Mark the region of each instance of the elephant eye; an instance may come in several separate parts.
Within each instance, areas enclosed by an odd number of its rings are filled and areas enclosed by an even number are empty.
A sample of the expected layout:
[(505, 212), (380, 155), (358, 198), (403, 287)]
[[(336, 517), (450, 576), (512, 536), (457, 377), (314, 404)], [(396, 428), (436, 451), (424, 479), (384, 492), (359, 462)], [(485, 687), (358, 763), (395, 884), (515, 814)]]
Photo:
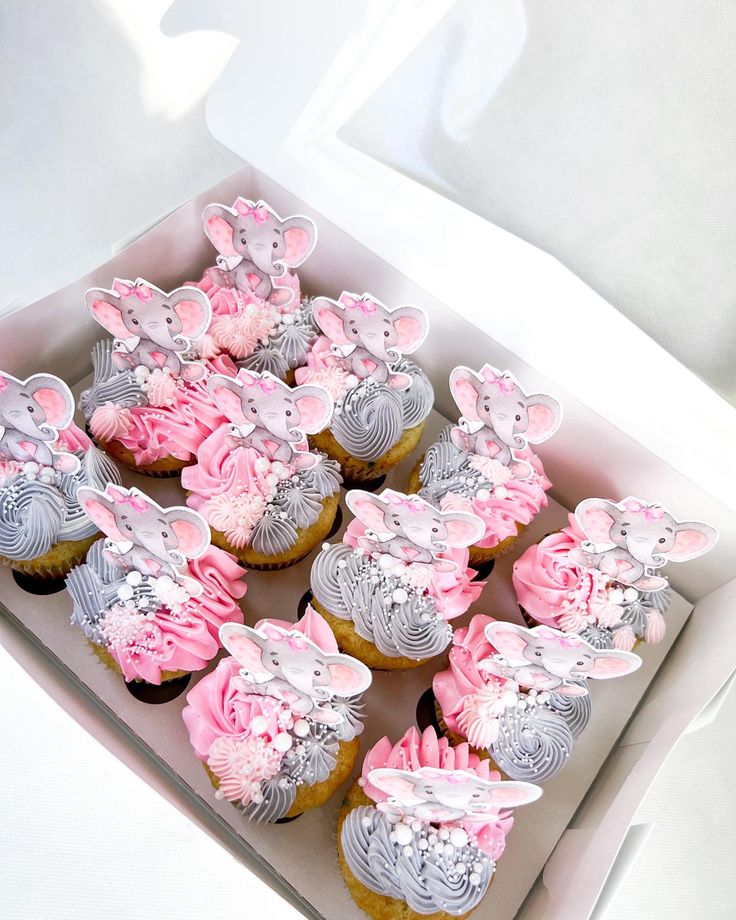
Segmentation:
[(279, 663), (278, 659), (274, 658), (272, 659), (272, 663), (274, 667), (278, 667)]
[(627, 531), (625, 530), (621, 530), (620, 532), (621, 536), (625, 536), (627, 535)]
[(535, 651), (535, 656), (540, 657), (542, 657), (542, 652), (538, 650)]
[(390, 333), (388, 330), (386, 331), (384, 331), (384, 337), (389, 337)]
[(517, 414), (515, 417), (516, 422), (521, 420), (521, 416)]
[(276, 249), (278, 248), (278, 242), (276, 241), (274, 241), (272, 245), (273, 248)]
[(128, 531), (131, 532), (134, 530), (130, 524), (126, 524), (125, 526)]
[(286, 410), (285, 414), (286, 416), (287, 417), (291, 417), (292, 413), (291, 410)]
[(27, 409), (29, 413), (33, 414), (35, 411), (34, 407), (30, 406), (28, 406)]
[(438, 533), (438, 528), (434, 527), (433, 529), (432, 527), (432, 533)]
[(472, 798), (476, 798), (474, 799), (480, 798), (480, 793), (477, 792), (472, 794)]
[(322, 672), (319, 670), (315, 670), (314, 673), (314, 675), (318, 677), (321, 676)]
[(585, 662), (582, 660), (580, 660), (576, 662), (577, 666), (584, 666)]
[(257, 410), (256, 407), (251, 407), (251, 411), (253, 414), (257, 414)]
[(166, 319), (166, 323), (168, 324), (172, 324), (173, 321), (171, 317), (167, 317)]
[(133, 318), (132, 320), (132, 324), (137, 326), (139, 323), (137, 319)]
[(658, 541), (659, 544), (662, 544), (666, 542), (666, 539), (664, 538), (660, 538)]
[(164, 539), (168, 538), (169, 534), (168, 532), (164, 531), (162, 532), (162, 536)]
[(247, 246), (247, 242), (245, 237), (241, 237), (241, 244), (245, 246), (246, 244)]

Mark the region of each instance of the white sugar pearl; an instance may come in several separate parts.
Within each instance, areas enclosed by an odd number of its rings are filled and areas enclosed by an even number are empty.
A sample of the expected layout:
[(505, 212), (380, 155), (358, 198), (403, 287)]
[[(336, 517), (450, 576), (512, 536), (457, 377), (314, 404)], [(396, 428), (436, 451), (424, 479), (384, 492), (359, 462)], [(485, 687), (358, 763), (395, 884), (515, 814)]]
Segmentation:
[(24, 473), (29, 476), (33, 476), (37, 474), (39, 470), (39, 466), (36, 462), (30, 461), (24, 464), (23, 469)]
[(402, 604), (406, 602), (408, 598), (408, 593), (402, 588), (398, 588), (393, 592), (392, 597), (393, 601), (398, 604)]
[(254, 464), (254, 468), (256, 472), (261, 473), (266, 472), (270, 467), (270, 462), (267, 458), (263, 457), (259, 457)]
[(285, 732), (282, 732), (277, 734), (273, 742), (276, 749), (281, 752), (286, 752), (292, 747), (292, 740), (289, 734)]
[(289, 326), (294, 323), (294, 318), (292, 314), (286, 313), (281, 317), (281, 321), (284, 325)]
[(398, 823), (395, 827), (393, 832), (396, 842), (399, 846), (406, 846), (412, 841), (412, 833), (410, 828), (406, 824)]
[(378, 564), (381, 569), (386, 570), (393, 568), (395, 564), (395, 559), (388, 554), (384, 554), (379, 557)]
[(426, 850), (430, 847), (426, 839), (420, 839), (418, 842), (418, 848), (421, 850)]
[(480, 884), (480, 875), (474, 872), (470, 874), (469, 880), (472, 886), (476, 886)]
[(256, 735), (261, 735), (267, 730), (268, 724), (266, 718), (263, 716), (255, 716), (251, 722), (251, 732)]
[(353, 374), (349, 374), (346, 379), (346, 384), (348, 388), (353, 388), (357, 386), (360, 382), (358, 377)]
[(450, 843), (457, 848), (465, 846), (468, 841), (468, 836), (465, 830), (459, 827), (454, 827), (450, 833)]
[(451, 843), (447, 843), (444, 847), (444, 855), (447, 857), (451, 857), (455, 851), (455, 847)]
[(502, 499), (508, 497), (508, 491), (503, 485), (499, 485), (494, 488), (494, 493), (496, 497)]
[(297, 737), (304, 738), (309, 734), (309, 723), (303, 719), (298, 719), (293, 726), (293, 730)]
[(626, 603), (631, 603), (637, 600), (638, 596), (638, 591), (632, 587), (628, 587), (624, 592), (623, 598)]
[(156, 579), (155, 585), (157, 590), (162, 590), (166, 591), (172, 587), (174, 583), (172, 578), (167, 575), (162, 575)]
[(489, 490), (485, 489), (480, 489), (477, 493), (476, 497), (480, 501), (485, 501), (489, 500), (490, 496)]
[(135, 570), (128, 573), (125, 579), (128, 585), (135, 587), (140, 585), (142, 581), (142, 574)]
[(621, 604), (624, 600), (625, 594), (621, 589), (617, 588), (612, 588), (608, 593), (608, 599), (610, 603), (617, 605)]
[(444, 841), (449, 839), (449, 832), (446, 828), (442, 828), (439, 833), (439, 835), (440, 839)]
[(118, 589), (117, 593), (119, 598), (123, 601), (127, 601), (133, 598), (134, 594), (133, 587), (127, 584), (122, 584)]

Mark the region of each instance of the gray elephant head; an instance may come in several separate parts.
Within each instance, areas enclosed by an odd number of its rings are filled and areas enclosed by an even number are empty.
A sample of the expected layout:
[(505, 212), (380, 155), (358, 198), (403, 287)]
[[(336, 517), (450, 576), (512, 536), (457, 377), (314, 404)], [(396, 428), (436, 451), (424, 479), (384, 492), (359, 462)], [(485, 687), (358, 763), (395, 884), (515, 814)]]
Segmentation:
[(90, 289), (86, 294), (87, 305), (93, 317), (107, 330), (125, 343), (130, 352), (141, 342), (149, 342), (167, 352), (181, 353), (191, 348), (193, 341), (201, 337), (208, 327), (211, 319), (211, 307), (207, 296), (201, 291), (192, 287), (181, 287), (168, 294), (140, 278), (134, 283), (115, 279), (112, 290), (96, 288)]
[(415, 815), (426, 820), (438, 823), (454, 821), (484, 822), (492, 819), (502, 809), (514, 808), (538, 800), (542, 790), (534, 784), (517, 781), (496, 782), (487, 780), (470, 771), (425, 767), (412, 771), (386, 767), (371, 770), (367, 777), (368, 784), (389, 797), (378, 804), (379, 809)]
[(513, 623), (494, 621), (485, 626), (484, 633), (487, 640), (505, 660), (508, 671), (500, 675), (515, 678), (523, 686), (531, 686), (540, 689), (553, 689), (562, 684), (584, 680), (588, 678), (607, 679), (626, 675), (636, 670), (641, 664), (641, 660), (637, 655), (614, 649), (597, 650), (578, 635), (564, 633), (546, 626), (538, 626), (530, 629)]
[(650, 504), (633, 497), (629, 497), (618, 504), (599, 498), (586, 499), (577, 506), (575, 513), (577, 521), (595, 549), (605, 552), (607, 548), (616, 547), (625, 551), (635, 562), (648, 569), (661, 567), (668, 561), (681, 562), (696, 558), (711, 549), (719, 536), (714, 528), (704, 523), (692, 521), (679, 521), (659, 504)]
[(474, 515), (461, 512), (442, 512), (416, 495), (409, 496), (392, 490), (385, 490), (379, 495), (360, 490), (351, 490), (346, 497), (348, 507), (367, 529), (375, 535), (387, 534), (404, 539), (436, 556), (452, 547), (468, 547), (484, 535), (484, 526), (481, 520)]
[(223, 624), (220, 629), (220, 639), (223, 645), (243, 668), (243, 678), (268, 691), (268, 684), (277, 681), (287, 685), (298, 695), (315, 703), (326, 702), (336, 697), (347, 698), (363, 693), (371, 683), (371, 674), (368, 668), (358, 660), (343, 654), (326, 652), (313, 642), (296, 626), (289, 628), (278, 623), (266, 622), (255, 628), (233, 623)]
[(338, 302), (322, 296), (313, 302), (313, 316), (316, 323), (327, 337), (339, 348), (353, 347), (363, 349), (380, 362), (395, 363), (405, 354), (413, 353), (420, 346), (427, 334), (428, 326), (426, 314), (415, 306), (402, 306), (391, 310), (369, 294), (359, 295), (343, 292)]
[(212, 204), (206, 207), (203, 214), (203, 224), (206, 235), (218, 251), (225, 264), (232, 268), (241, 261), (250, 262), (263, 274), (272, 278), (279, 278), (289, 268), (297, 267), (305, 261), (316, 245), (317, 229), (312, 219), (302, 216), (293, 216), (282, 219), (263, 201), (255, 203), (239, 197), (232, 208), (219, 204)]
[(55, 376), (47, 374), (36, 374), (22, 381), (0, 371), (0, 429), (4, 429), (5, 435), (15, 431), (36, 444), (55, 441), (59, 430), (66, 428), (71, 422), (74, 411), (74, 401), (71, 392), (65, 383)]
[(538, 444), (548, 439), (557, 429), (561, 421), (561, 406), (554, 398), (546, 394), (526, 394), (514, 377), (508, 371), (501, 373), (486, 363), (478, 373), (464, 366), (456, 367), (450, 375), (450, 390), (466, 422), (480, 422), (484, 427), (492, 430), (502, 444), (513, 450), (523, 449), (527, 444)]
[(318, 432), (324, 429), (331, 418), (333, 407), (331, 396), (321, 387), (308, 385), (291, 387), (268, 372), (261, 374), (241, 370), (236, 378), (213, 374), (208, 381), (208, 392), (219, 409), (233, 424), (241, 428), (246, 426), (264, 430), (274, 436), (277, 440), (293, 444), (303, 441), (305, 434)]
[(209, 527), (199, 515), (185, 507), (172, 507), (164, 509), (139, 490), (108, 485), (104, 492), (88, 487), (81, 487), (78, 492), (79, 501), (85, 512), (114, 544), (133, 544), (133, 549), (126, 552), (134, 566), (148, 558), (173, 569), (203, 554), (211, 542)]

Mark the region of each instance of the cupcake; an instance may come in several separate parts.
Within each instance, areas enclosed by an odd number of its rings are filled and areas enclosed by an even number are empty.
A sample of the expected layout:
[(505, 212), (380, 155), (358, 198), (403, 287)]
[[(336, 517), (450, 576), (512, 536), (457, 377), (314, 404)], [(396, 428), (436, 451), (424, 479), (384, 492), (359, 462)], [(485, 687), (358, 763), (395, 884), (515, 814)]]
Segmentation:
[(441, 512), (418, 497), (387, 490), (378, 495), (354, 489), (347, 494), (346, 503), (355, 516), (343, 536), (343, 542), (324, 546), (311, 568), (311, 587), (315, 608), (327, 619), (342, 649), (375, 669), (414, 668), (444, 651), (452, 639), (450, 620), (465, 613), (481, 592), (485, 583), (471, 580), (476, 573), (468, 567), (468, 547), (482, 532), (482, 521), (463, 512)]
[(74, 399), (66, 384), (51, 374), (36, 374), (23, 381), (0, 371), (0, 561), (21, 573), (40, 578), (60, 578), (82, 561), (91, 544), (98, 538), (99, 531), (83, 512), (78, 499), (80, 486), (103, 487), (108, 481), (119, 482), (119, 474), (114, 464), (98, 450), (84, 433), (73, 424)]
[(235, 374), (236, 370), (231, 361), (222, 358), (207, 364), (195, 359), (192, 342), (200, 337), (210, 323), (211, 309), (206, 296), (196, 288), (182, 287), (167, 294), (142, 279), (132, 282), (115, 279), (112, 291), (96, 288), (87, 291), (86, 300), (92, 316), (116, 338), (97, 343), (93, 350), (94, 377), (92, 386), (82, 394), (80, 401), (90, 432), (102, 449), (125, 465), (140, 473), (155, 475), (172, 475), (191, 463), (200, 444), (223, 420), (207, 393), (207, 378), (212, 371)]
[(360, 695), (369, 688), (372, 674), (359, 662), (338, 653), (336, 642), (326, 622), (310, 608), (298, 624), (264, 618), (254, 628), (228, 623), (221, 628), (221, 641), (233, 657), (226, 658), (188, 693), (183, 717), (195, 754), (203, 764), (219, 798), (228, 800), (252, 820), (270, 822), (295, 817), (324, 803), (349, 776), (357, 754), (362, 726)]
[(433, 390), (424, 372), (403, 356), (414, 352), (425, 339), (428, 327), (425, 312), (411, 305), (390, 310), (369, 294), (358, 295), (344, 292), (338, 302), (320, 296), (312, 304), (314, 320), (323, 333), (313, 346), (307, 360), (307, 366), (296, 371), (297, 382), (323, 385), (335, 399), (335, 412), (330, 428), (312, 438), (312, 444), (340, 463), (346, 479), (356, 482), (380, 478), (416, 448), (433, 403)]
[(464, 744), (453, 747), (428, 727), (422, 735), (412, 726), (395, 745), (385, 736), (365, 756), (361, 777), (349, 790), (338, 820), (338, 853), (341, 870), (350, 894), (358, 906), (374, 920), (419, 920), (429, 915), (434, 920), (468, 916), (481, 902), (495, 875), (496, 863), (504, 852), (506, 837), (513, 825), (512, 809), (535, 801), (543, 794), (539, 787), (527, 782), (502, 781), (498, 772), (492, 770), (488, 760), (481, 760)]
[(661, 641), (665, 634), (665, 615), (670, 603), (669, 583), (660, 570), (668, 561), (681, 562), (698, 557), (713, 547), (719, 536), (714, 528), (704, 523), (679, 521), (661, 505), (630, 497), (619, 503), (598, 499), (587, 499), (579, 504), (567, 527), (529, 548), (513, 565), (513, 583), (520, 606), (529, 622), (548, 625), (580, 636), (599, 649), (614, 648), (629, 651), (639, 642), (654, 643)]
[(341, 478), (338, 465), (308, 448), (306, 433), (319, 431), (330, 421), (333, 405), (328, 392), (317, 386), (290, 387), (272, 375), (240, 370), (236, 378), (213, 374), (207, 383), (211, 398), (226, 419), (203, 443), (197, 453), (197, 464), (183, 471), (182, 484), (189, 492), (188, 504), (204, 516), (212, 528), (214, 544), (229, 550), (250, 567), (267, 570), (284, 568), (302, 559), (328, 535), (336, 515)]
[(580, 637), (568, 635), (549, 627), (528, 628), (478, 614), (468, 626), (455, 632), (447, 669), (435, 675), (433, 685), (439, 724), (455, 744), (465, 740), (483, 757), (490, 757), (497, 769), (512, 779), (542, 782), (554, 776), (565, 764), (572, 750), (574, 740), (584, 729), (590, 719), (591, 707), (587, 679), (608, 679), (632, 673), (641, 665), (638, 655), (616, 650), (597, 650)]
[(258, 372), (267, 372), (286, 380), (295, 368), (305, 363), (308, 350), (319, 334), (312, 320), (310, 302), (302, 299), (299, 277), (288, 270), (302, 264), (314, 249), (317, 239), (317, 228), (312, 220), (301, 215), (282, 219), (265, 203), (238, 198), (232, 208), (218, 204), (207, 205), (203, 213), (203, 225), (206, 235), (218, 252), (217, 265), (206, 270), (197, 286), (208, 295), (212, 305), (212, 321), (199, 347), (203, 358), (225, 353), (238, 362), (239, 366)]
[(199, 515), (184, 507), (163, 508), (139, 490), (110, 485), (103, 492), (92, 488), (80, 489), (79, 501), (92, 522), (107, 536), (93, 544), (85, 564), (70, 571), (66, 585), (73, 601), (72, 624), (80, 627), (98, 658), (128, 682), (143, 682), (156, 685), (176, 679), (203, 668), (219, 653), (218, 631), (224, 623), (242, 623), (244, 617), (237, 602), (245, 593), (244, 571), (231, 555), (211, 546), (208, 525)]
[(539, 459), (527, 445), (545, 441), (558, 429), (561, 419), (561, 408), (558, 402), (546, 394), (527, 394), (509, 371), (501, 372), (485, 364), (479, 373), (464, 367), (455, 367), (450, 376), (450, 390), (462, 414), (458, 425), (446, 428), (411, 475), (410, 488), (444, 510), (465, 510), (479, 516), (486, 526), (483, 536), (470, 550), (470, 563), (479, 564), (488, 561), (509, 549), (526, 527), (548, 503), (545, 493), (551, 486)]

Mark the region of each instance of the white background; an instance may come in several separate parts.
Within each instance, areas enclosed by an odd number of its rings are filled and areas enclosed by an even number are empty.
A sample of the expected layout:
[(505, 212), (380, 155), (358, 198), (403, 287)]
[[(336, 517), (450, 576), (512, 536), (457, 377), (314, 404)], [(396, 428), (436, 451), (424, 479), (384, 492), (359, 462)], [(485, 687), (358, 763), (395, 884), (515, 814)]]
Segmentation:
[[(111, 247), (238, 166), (239, 159), (212, 139), (204, 121), (204, 99), (234, 46), (232, 38), (212, 32), (166, 39), (157, 26), (167, 0), (63, 0), (42, 4), (4, 0), (0, 60), (2, 110), (1, 179), (5, 219), (0, 227), (3, 291), (0, 302), (31, 301), (73, 279), (109, 256)], [(173, 918), (229, 915), (288, 917), (292, 911), (106, 752), (39, 690), (4, 652), (0, 651), (0, 718), (4, 731), (0, 754), (0, 807), (4, 823), (0, 855), (0, 915), (22, 918)], [(716, 723), (684, 738), (662, 771), (637, 820), (657, 824), (606, 913), (607, 920), (629, 918), (729, 918), (733, 916), (736, 800), (729, 753), (736, 742), (736, 700), (732, 694)], [(239, 117), (247, 116), (246, 88)]]

